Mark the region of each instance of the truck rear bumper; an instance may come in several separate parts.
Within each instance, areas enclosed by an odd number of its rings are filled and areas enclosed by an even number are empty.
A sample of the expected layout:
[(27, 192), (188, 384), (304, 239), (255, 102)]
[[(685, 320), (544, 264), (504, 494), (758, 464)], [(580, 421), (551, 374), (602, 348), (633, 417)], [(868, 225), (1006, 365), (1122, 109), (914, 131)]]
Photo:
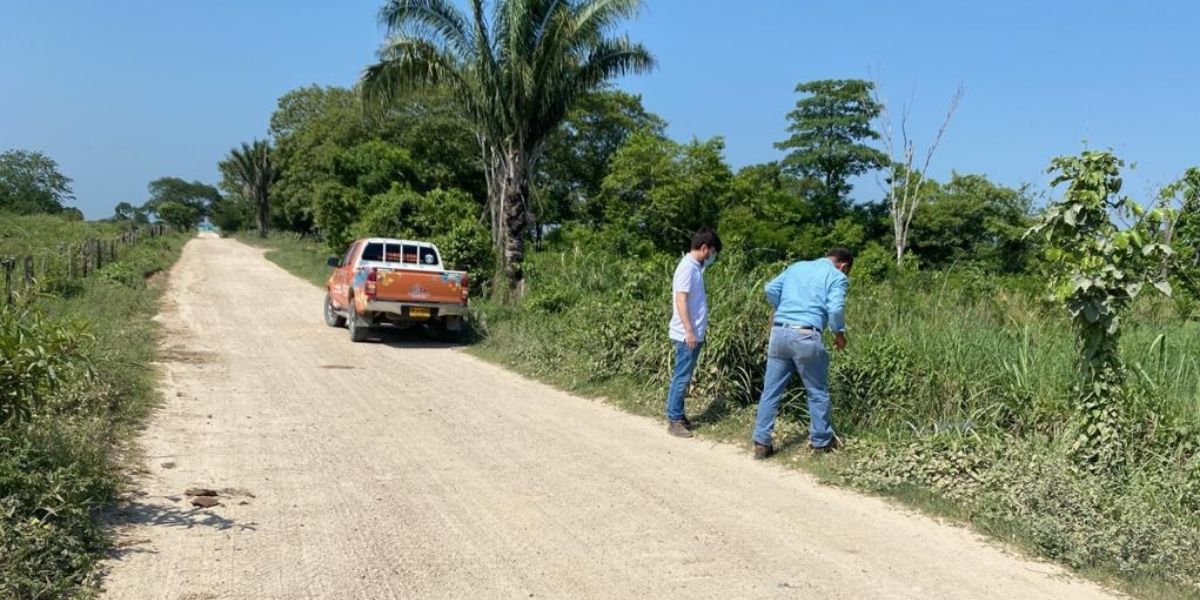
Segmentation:
[(371, 300), (366, 303), (366, 311), (373, 313), (384, 313), (400, 318), (412, 318), (422, 320), (426, 317), (410, 317), (410, 309), (415, 308), (429, 310), (429, 318), (434, 319), (449, 316), (466, 316), (468, 307), (466, 304), (450, 303), (432, 303)]

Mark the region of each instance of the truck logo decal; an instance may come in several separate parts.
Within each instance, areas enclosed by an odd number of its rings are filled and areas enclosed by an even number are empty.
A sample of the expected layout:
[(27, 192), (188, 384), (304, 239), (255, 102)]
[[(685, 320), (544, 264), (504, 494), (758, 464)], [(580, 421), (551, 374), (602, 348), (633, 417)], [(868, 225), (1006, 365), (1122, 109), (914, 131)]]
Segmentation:
[(410, 291), (410, 295), (414, 298), (428, 298), (430, 294), (428, 290), (423, 286), (418, 283), (411, 286)]

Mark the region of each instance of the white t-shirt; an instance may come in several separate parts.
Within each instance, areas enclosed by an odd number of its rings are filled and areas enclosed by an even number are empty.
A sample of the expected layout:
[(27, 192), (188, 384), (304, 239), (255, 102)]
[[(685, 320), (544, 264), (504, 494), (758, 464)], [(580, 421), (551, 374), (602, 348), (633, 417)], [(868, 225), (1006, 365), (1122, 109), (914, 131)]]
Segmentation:
[(685, 330), (674, 299), (675, 292), (686, 292), (687, 306), (693, 329), (698, 340), (702, 342), (705, 338), (707, 323), (707, 300), (701, 266), (689, 253), (684, 255), (676, 269), (673, 278), (671, 303), (672, 309), (672, 317), (670, 325), (670, 339), (681, 342), (685, 340)]

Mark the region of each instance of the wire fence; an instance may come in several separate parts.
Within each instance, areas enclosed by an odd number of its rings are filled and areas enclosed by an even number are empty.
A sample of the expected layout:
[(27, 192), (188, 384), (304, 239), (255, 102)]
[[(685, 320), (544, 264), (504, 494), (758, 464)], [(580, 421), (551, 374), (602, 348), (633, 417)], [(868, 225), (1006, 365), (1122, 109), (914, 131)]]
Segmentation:
[(41, 282), (57, 279), (69, 280), (86, 278), (106, 265), (118, 260), (126, 248), (147, 237), (159, 237), (167, 232), (167, 226), (160, 224), (153, 224), (143, 227), (126, 230), (116, 237), (105, 239), (92, 238), (76, 244), (59, 244), (55, 246), (46, 246), (29, 254), (0, 256), (0, 267), (3, 271), (3, 298), (5, 307), (11, 306), (16, 296)]

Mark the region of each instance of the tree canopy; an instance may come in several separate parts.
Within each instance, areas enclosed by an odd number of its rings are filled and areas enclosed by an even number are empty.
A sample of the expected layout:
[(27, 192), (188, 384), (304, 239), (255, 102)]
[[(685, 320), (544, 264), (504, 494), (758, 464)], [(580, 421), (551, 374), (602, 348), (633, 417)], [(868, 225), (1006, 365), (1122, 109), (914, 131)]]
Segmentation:
[(880, 115), (882, 108), (872, 97), (873, 83), (864, 80), (851, 79), (847, 80), (820, 80), (798, 84), (794, 91), (804, 95), (787, 116), (789, 137), (777, 143), (776, 147), (787, 152), (781, 164), (792, 175), (817, 179), (821, 186), (820, 196), (827, 202), (839, 202), (846, 198), (851, 189), (849, 178), (885, 167), (890, 161), (886, 154), (870, 144), (881, 136), (872, 129), (872, 121)]
[(8, 150), (0, 154), (0, 209), (20, 214), (51, 213), (60, 213), (65, 207), (65, 202), (74, 199), (71, 187), (71, 179), (61, 173), (56, 162), (48, 156), (40, 152), (23, 150)]

